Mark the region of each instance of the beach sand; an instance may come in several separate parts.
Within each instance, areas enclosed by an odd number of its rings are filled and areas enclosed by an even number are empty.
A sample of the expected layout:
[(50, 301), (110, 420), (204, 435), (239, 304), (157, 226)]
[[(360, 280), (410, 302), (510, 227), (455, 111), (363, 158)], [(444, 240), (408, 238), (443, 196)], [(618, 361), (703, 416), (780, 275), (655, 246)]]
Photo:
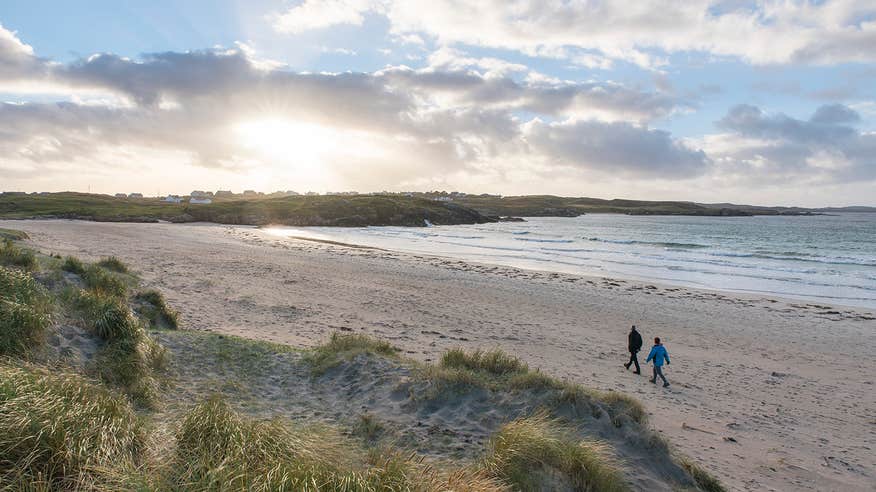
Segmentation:
[[(159, 288), (182, 314), (184, 327), (304, 346), (316, 345), (334, 331), (363, 332), (391, 340), (411, 357), (428, 362), (449, 347), (505, 349), (546, 372), (598, 389), (623, 391), (641, 400), (649, 410), (651, 425), (732, 490), (876, 490), (876, 315), (864, 309), (674, 287), (649, 283), (531, 271), (432, 257), (274, 237), (255, 228), (212, 225), (128, 224), (67, 221), (0, 221), (0, 227), (24, 230), (31, 235), (30, 243), (46, 253), (73, 254), (88, 260), (115, 254), (139, 272), (147, 286)], [(639, 326), (647, 344), (639, 360), (643, 361), (652, 337), (662, 337), (673, 360), (665, 373), (673, 385), (667, 390), (625, 370), (627, 333), (631, 323)]]

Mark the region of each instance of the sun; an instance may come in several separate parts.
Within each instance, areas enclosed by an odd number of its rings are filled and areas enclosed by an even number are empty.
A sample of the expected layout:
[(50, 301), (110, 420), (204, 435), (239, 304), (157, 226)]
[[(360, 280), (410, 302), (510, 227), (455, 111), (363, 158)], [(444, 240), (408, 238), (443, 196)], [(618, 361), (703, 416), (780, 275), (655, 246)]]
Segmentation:
[(261, 156), (276, 162), (294, 162), (315, 165), (319, 164), (331, 153), (336, 143), (337, 137), (331, 129), (323, 126), (277, 118), (269, 118), (240, 123), (234, 127), (234, 131), (241, 145)]

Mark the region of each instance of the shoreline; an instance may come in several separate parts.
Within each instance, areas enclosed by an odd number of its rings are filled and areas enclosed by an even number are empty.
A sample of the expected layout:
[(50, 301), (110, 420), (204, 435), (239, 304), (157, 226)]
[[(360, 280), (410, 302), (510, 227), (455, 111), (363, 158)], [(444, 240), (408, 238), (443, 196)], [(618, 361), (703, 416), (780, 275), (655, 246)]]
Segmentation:
[[(531, 367), (598, 389), (624, 392), (641, 400), (647, 409), (652, 427), (734, 490), (871, 490), (876, 480), (876, 392), (875, 321), (823, 314), (796, 301), (674, 287), (653, 283), (535, 271), (429, 256), (356, 248), (271, 236), (256, 228), (218, 225), (130, 224), (59, 221), (0, 222), (0, 226), (28, 231), (32, 245), (48, 252), (93, 258), (116, 255), (139, 272), (147, 286), (163, 290), (171, 305), (182, 312), (184, 327), (300, 346), (313, 346), (335, 331), (359, 332), (386, 339), (417, 360), (435, 360), (446, 348), (501, 348), (524, 359)], [(645, 339), (659, 334), (665, 340), (673, 362), (666, 372), (672, 386), (665, 391), (624, 370), (628, 325), (638, 324)]]
[[(706, 293), (712, 293), (729, 297), (734, 296), (755, 299), (780, 301), (789, 304), (798, 304), (831, 310), (840, 309), (848, 312), (855, 311), (866, 320), (876, 320), (876, 307), (859, 306), (832, 301), (833, 297), (810, 298), (806, 297), (790, 297), (769, 291), (756, 291), (713, 288), (704, 285), (698, 286), (633, 276), (608, 276), (604, 275), (539, 269), (500, 263), (493, 263), (424, 252), (416, 252), (384, 248), (362, 244), (296, 235), (290, 236), (273, 234), (265, 230), (279, 226), (253, 226), (254, 230), (264, 233), (264, 239), (282, 239), (315, 243), (349, 248), (390, 252), (415, 258), (422, 257), (454, 261), (487, 267), (498, 267), (549, 274), (553, 274), (597, 280), (636, 282), (655, 285), (663, 289), (682, 289)], [(230, 226), (234, 227), (248, 227), (246, 226)], [(828, 302), (832, 306), (825, 306)]]

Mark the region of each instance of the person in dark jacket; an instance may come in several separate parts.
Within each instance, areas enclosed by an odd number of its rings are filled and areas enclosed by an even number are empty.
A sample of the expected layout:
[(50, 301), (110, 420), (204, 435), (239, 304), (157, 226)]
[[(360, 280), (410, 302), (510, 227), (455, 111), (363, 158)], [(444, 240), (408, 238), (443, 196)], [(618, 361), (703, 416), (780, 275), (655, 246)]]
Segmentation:
[(671, 385), (667, 380), (662, 371), (662, 366), (665, 364), (670, 364), (668, 352), (664, 346), (663, 346), (659, 337), (654, 339), (654, 344), (646, 360), (646, 364), (653, 359), (653, 376), (650, 380), (651, 383), (656, 383), (657, 378), (660, 377), (664, 383), (662, 387), (667, 387)]
[(635, 365), (635, 374), (641, 374), (640, 367), (637, 357), (637, 353), (640, 351), (643, 344), (642, 338), (637, 330), (635, 325), (633, 325), (628, 337), (628, 349), (630, 353), (630, 361), (624, 365), (627, 370), (629, 369), (631, 365)]

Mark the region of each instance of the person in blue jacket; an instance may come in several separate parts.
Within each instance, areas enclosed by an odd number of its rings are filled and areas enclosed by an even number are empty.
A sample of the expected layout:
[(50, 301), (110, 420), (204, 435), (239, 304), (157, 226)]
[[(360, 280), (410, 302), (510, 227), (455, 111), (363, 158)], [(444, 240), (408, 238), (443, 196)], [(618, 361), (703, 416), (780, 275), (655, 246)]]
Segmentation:
[(663, 387), (668, 387), (670, 384), (665, 377), (662, 371), (662, 367), (665, 361), (666, 365), (670, 364), (670, 360), (666, 348), (662, 345), (659, 337), (654, 338), (654, 344), (645, 362), (647, 363), (653, 359), (653, 376), (650, 380), (651, 383), (655, 383), (658, 376), (664, 381)]

